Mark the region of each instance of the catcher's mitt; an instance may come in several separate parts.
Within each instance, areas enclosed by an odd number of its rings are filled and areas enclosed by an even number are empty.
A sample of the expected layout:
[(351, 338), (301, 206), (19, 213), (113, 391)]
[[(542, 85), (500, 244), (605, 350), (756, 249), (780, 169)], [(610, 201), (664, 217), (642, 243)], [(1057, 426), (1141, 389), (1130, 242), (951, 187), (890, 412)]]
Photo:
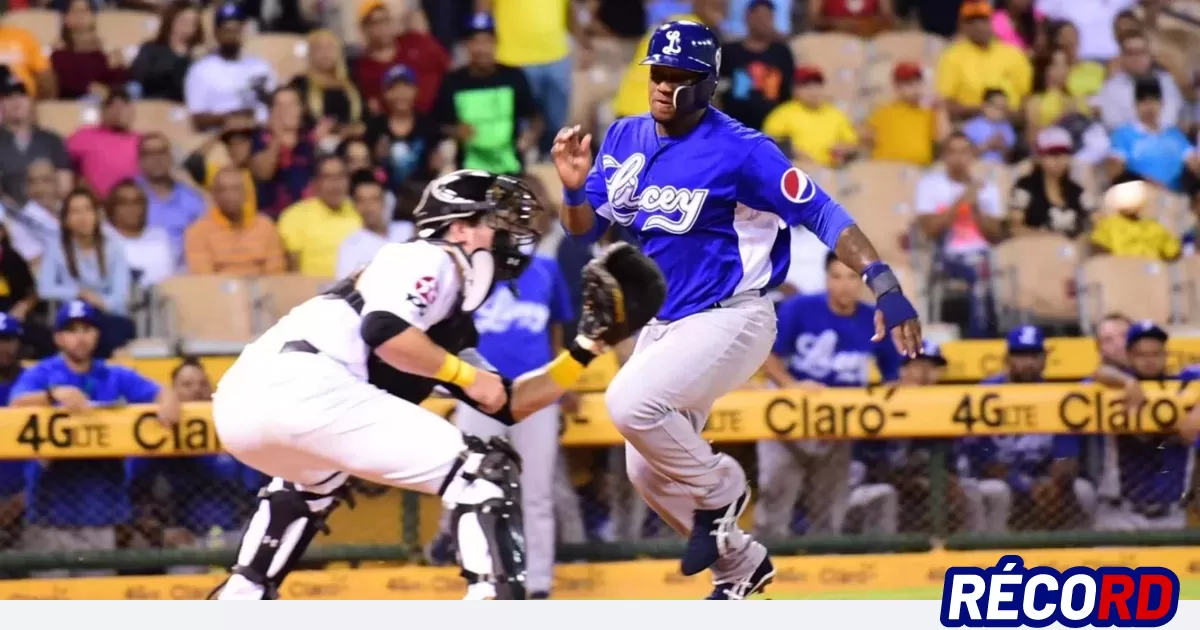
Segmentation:
[(665, 280), (657, 265), (629, 243), (617, 243), (610, 246), (584, 268), (582, 276), (583, 309), (579, 327), (579, 333), (590, 339), (598, 339), (611, 346), (631, 336), (654, 316), (662, 306), (666, 295)]

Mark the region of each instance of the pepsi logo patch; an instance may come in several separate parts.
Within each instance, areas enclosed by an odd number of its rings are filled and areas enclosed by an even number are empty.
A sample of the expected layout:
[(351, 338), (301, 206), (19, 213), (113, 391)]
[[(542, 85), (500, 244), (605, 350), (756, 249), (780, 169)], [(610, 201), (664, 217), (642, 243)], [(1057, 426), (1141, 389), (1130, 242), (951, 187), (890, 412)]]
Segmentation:
[(783, 197), (793, 203), (804, 203), (810, 201), (815, 195), (816, 189), (808, 175), (799, 168), (791, 167), (782, 175), (780, 186)]
[(418, 280), (415, 287), (415, 291), (426, 304), (432, 304), (436, 301), (437, 293), (437, 283), (436, 278), (429, 276), (424, 276)]

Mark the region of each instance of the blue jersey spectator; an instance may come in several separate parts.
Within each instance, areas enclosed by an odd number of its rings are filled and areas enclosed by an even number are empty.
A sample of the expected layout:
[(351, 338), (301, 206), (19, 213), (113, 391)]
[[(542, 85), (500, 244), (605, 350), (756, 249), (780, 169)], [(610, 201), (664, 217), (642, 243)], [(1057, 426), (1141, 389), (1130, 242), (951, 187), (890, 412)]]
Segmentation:
[[(159, 420), (167, 424), (179, 422), (178, 402), (172, 393), (128, 368), (112, 365), (94, 358), (102, 316), (96, 308), (81, 300), (72, 300), (62, 305), (57, 314), (55, 341), (61, 353), (25, 370), (12, 388), (11, 406), (41, 407), (56, 406), (73, 413), (84, 411), (99, 404), (158, 403)], [(26, 467), (27, 499), (23, 547), (32, 550), (72, 551), (116, 548), (115, 526), (130, 519), (130, 503), (126, 485), (124, 460), (100, 460), (59, 460), (32, 464)], [(72, 572), (56, 571), (47, 575), (60, 576)]]
[[(1190, 472), (1195, 462), (1195, 447), (1191, 442), (1174, 435), (1108, 435), (1105, 461), (1110, 463), (1100, 489), (1102, 501), (1096, 524), (1098, 529), (1112, 531), (1155, 530), (1183, 529), (1187, 523), (1187, 516), (1182, 503), (1190, 485)], [(1126, 338), (1128, 369), (1134, 377), (1144, 380), (1157, 380), (1166, 378), (1168, 334), (1150, 320), (1131, 324)], [(1200, 376), (1200, 366), (1189, 366), (1175, 377), (1188, 383)]]
[[(14, 547), (19, 537), (20, 520), (24, 507), (24, 473), (25, 461), (0, 461), (0, 550)], [(21, 322), (8, 314), (0, 313), (0, 406), (8, 406), (12, 387), (22, 372), (20, 357), (21, 338), (23, 333)]]
[[(875, 309), (858, 300), (864, 288), (860, 277), (831, 253), (826, 258), (826, 293), (791, 297), (778, 306), (778, 331), (774, 347), (763, 368), (769, 378), (776, 386), (816, 391), (826, 387), (866, 387), (872, 359), (886, 382), (896, 381), (902, 357), (889, 337), (873, 342)], [(803, 493), (809, 533), (840, 533), (849, 501), (852, 446), (849, 442), (784, 441), (762, 441), (757, 444), (760, 496), (755, 508), (755, 528), (761, 538), (779, 538), (788, 535), (795, 503)], [(880, 528), (886, 531), (896, 531), (895, 518)], [(895, 500), (880, 496), (879, 501)]]
[(1195, 163), (1195, 147), (1177, 127), (1162, 125), (1159, 120), (1162, 103), (1162, 90), (1157, 78), (1144, 80), (1139, 79), (1135, 85), (1135, 94), (1138, 119), (1120, 126), (1113, 131), (1111, 139), (1112, 158), (1115, 172), (1122, 166), (1127, 171), (1139, 177), (1147, 179), (1178, 192), (1182, 191), (1182, 177), (1185, 170)]

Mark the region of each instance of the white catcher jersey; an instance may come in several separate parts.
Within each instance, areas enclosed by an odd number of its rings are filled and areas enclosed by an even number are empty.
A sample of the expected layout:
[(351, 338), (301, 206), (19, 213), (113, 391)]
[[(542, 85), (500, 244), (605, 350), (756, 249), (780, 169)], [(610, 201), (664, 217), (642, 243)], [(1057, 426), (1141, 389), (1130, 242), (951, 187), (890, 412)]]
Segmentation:
[(359, 277), (355, 286), (364, 301), (360, 314), (344, 299), (331, 295), (317, 296), (296, 307), (245, 349), (243, 353), (278, 353), (283, 345), (290, 341), (307, 341), (323, 353), (343, 364), (357, 376), (367, 381), (367, 364), (371, 350), (363, 340), (360, 331), (363, 318), (369, 313), (384, 311), (393, 314), (425, 332), (452, 314), (455, 310), (462, 284), (456, 262), (441, 246), (425, 241), (388, 244), (381, 248)]

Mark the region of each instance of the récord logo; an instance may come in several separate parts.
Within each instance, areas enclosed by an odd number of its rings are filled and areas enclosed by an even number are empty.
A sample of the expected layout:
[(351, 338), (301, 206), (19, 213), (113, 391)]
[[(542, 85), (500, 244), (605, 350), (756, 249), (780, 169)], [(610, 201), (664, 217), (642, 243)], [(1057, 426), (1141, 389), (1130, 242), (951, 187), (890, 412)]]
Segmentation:
[(640, 174), (646, 163), (645, 154), (635, 152), (622, 162), (607, 154), (601, 156), (601, 166), (605, 174), (608, 197), (613, 209), (613, 217), (616, 222), (627, 226), (633, 223), (640, 210), (650, 214), (641, 225), (643, 230), (658, 228), (671, 233), (685, 233), (693, 227), (709, 194), (709, 189), (651, 185), (638, 192)]
[(1175, 615), (1178, 608), (1180, 584), (1177, 575), (1162, 567), (1129, 568), (1123, 567), (1074, 567), (1061, 572), (1049, 567), (1025, 568), (1021, 556), (1006, 555), (993, 568), (955, 567), (946, 571), (941, 607), (942, 626), (980, 628), (1025, 626), (1039, 628), (1057, 623), (1072, 628), (1089, 626), (1110, 627), (1158, 627), (1167, 624)]

